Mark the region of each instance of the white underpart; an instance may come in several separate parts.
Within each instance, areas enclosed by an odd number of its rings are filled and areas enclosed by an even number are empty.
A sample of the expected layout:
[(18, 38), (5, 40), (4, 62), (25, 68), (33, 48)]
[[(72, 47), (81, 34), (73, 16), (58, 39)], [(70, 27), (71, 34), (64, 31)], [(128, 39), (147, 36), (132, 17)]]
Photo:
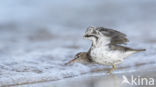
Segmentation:
[(97, 44), (96, 38), (94, 37), (90, 37), (90, 41), (91, 39), (93, 44)]
[(92, 44), (95, 46), (93, 46), (90, 54), (93, 60), (94, 61), (100, 64), (110, 65), (117, 64), (121, 63), (123, 60), (125, 58), (129, 56), (135, 52), (123, 52), (116, 50), (110, 50), (108, 44), (110, 43), (110, 39), (105, 37), (101, 37), (96, 44)]
[(91, 40), (93, 44), (97, 44), (96, 39), (95, 37), (88, 37), (86, 38), (85, 36), (85, 39)]

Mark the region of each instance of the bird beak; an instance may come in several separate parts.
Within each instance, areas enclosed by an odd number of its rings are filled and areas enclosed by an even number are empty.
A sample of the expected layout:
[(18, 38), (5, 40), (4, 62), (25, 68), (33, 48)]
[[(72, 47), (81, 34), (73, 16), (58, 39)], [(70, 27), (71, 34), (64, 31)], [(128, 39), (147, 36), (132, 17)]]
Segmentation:
[(72, 59), (74, 60), (71, 60), (68, 62), (63, 65), (68, 65), (73, 63), (76, 59)]
[(84, 36), (83, 34), (83, 38), (86, 39), (88, 35), (85, 34)]
[(82, 36), (85, 38), (92, 36), (94, 35), (92, 35), (86, 34)]

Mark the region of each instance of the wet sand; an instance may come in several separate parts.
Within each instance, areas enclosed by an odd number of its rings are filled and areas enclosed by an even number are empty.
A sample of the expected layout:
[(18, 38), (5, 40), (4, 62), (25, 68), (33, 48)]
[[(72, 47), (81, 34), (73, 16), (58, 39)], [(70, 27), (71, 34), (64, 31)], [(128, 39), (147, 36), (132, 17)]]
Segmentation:
[[(125, 72), (121, 73), (123, 72), (119, 70), (118, 71), (113, 73), (114, 74), (107, 74), (103, 72), (99, 72), (87, 74), (80, 76), (76, 77), (68, 78), (62, 80), (56, 81), (45, 82), (32, 84), (19, 85), (15, 87), (155, 87), (156, 85), (156, 81), (155, 83), (156, 77), (156, 72), (155, 67), (145, 66), (147, 67), (138, 68), (138, 70), (137, 71)], [(130, 83), (133, 76), (133, 79), (137, 79), (135, 80), (136, 84), (131, 85), (133, 84), (122, 83), (123, 79), (123, 76), (125, 76), (128, 80)], [(140, 79), (140, 82), (142, 78), (146, 78), (147, 81), (147, 85), (144, 81), (144, 83), (138, 82)], [(149, 83), (151, 80), (152, 78), (154, 81), (154, 85), (149, 85)], [(124, 70), (127, 71), (129, 70)]]

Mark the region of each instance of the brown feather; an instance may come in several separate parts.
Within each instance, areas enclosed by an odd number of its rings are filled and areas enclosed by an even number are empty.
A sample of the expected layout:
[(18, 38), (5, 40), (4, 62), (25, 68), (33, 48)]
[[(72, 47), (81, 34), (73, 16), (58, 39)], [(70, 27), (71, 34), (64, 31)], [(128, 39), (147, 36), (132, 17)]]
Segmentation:
[(103, 35), (110, 37), (111, 37), (111, 44), (126, 44), (128, 41), (129, 43), (129, 41), (124, 33), (120, 32), (116, 30), (105, 28), (101, 27), (97, 27), (96, 30), (100, 31)]

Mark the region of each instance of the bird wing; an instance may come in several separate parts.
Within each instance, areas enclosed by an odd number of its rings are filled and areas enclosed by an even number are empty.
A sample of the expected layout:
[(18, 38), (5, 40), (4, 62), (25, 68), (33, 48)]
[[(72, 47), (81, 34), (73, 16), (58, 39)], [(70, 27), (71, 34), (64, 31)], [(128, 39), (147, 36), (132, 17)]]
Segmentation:
[(102, 34), (111, 38), (111, 40), (110, 44), (126, 44), (128, 41), (129, 43), (129, 41), (124, 33), (120, 32), (116, 30), (106, 28), (100, 27), (95, 28), (102, 33)]

